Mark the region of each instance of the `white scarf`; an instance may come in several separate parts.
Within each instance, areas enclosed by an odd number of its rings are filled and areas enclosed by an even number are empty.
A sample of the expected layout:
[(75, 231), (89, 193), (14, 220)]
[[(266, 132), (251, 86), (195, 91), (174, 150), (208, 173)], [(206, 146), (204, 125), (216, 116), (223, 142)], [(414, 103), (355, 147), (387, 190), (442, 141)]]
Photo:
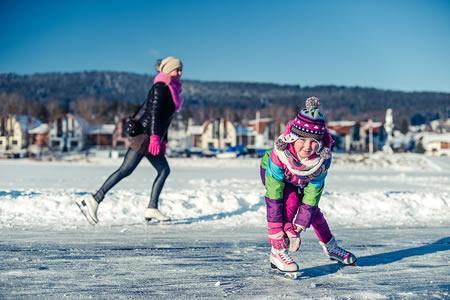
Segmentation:
[(330, 149), (326, 147), (322, 148), (318, 153), (320, 155), (310, 159), (311, 158), (298, 159), (290, 152), (287, 145), (293, 142), (293, 137), (289, 135), (283, 136), (282, 134), (275, 143), (274, 149), (277, 156), (280, 160), (288, 169), (291, 173), (297, 176), (309, 176), (313, 174), (319, 170), (327, 159), (330, 158)]

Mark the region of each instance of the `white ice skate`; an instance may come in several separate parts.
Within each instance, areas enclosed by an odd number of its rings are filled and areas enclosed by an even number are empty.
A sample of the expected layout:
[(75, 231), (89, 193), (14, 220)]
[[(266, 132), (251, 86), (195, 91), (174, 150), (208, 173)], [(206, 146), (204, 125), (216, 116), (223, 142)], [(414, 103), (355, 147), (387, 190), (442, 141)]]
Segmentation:
[(357, 259), (355, 255), (354, 255), (350, 252), (340, 247), (334, 237), (332, 237), (332, 238), (327, 244), (320, 242), (321, 245), (323, 249), (325, 255), (328, 256), (331, 260), (335, 260), (345, 265), (353, 265), (355, 264)]
[(97, 204), (97, 202), (91, 194), (86, 194), (88, 195), (84, 195), (79, 199), (75, 201), (75, 202), (79, 208), (90, 224), (95, 225), (99, 221), (97, 217), (98, 202)]
[(293, 278), (297, 278), (298, 272), (297, 274), (299, 268), (297, 264), (292, 258), (286, 248), (278, 249), (272, 247), (271, 251), (270, 258), (271, 267), (280, 271), (289, 277)]
[(147, 221), (151, 221), (152, 219), (156, 219), (156, 220), (165, 222), (171, 220), (170, 217), (169, 217), (165, 215), (159, 210), (155, 208), (147, 208), (145, 211), (144, 216)]

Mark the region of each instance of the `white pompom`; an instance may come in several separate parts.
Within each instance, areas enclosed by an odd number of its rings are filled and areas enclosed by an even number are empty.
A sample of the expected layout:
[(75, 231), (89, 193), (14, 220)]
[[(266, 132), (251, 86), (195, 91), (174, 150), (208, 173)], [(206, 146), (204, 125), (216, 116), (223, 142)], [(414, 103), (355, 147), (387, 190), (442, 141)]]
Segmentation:
[(320, 106), (320, 101), (318, 97), (313, 96), (306, 99), (305, 106), (307, 110), (318, 109)]

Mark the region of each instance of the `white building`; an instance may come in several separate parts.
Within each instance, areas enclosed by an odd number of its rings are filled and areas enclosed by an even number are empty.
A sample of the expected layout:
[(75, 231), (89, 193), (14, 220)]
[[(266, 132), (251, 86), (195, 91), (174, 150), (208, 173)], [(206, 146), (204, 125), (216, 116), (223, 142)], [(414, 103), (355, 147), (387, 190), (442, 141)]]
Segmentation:
[(188, 124), (187, 131), (186, 129), (187, 139), (187, 147), (188, 149), (195, 148), (201, 148), (202, 146), (202, 137), (204, 129), (203, 125), (194, 125), (192, 119), (189, 119)]
[(450, 133), (441, 134), (433, 133), (424, 133), (422, 139), (422, 144), (424, 148), (427, 155), (436, 156), (450, 156)]
[(115, 129), (115, 124), (100, 124), (91, 126), (87, 135), (87, 145), (94, 148), (99, 149), (111, 149), (113, 145), (113, 137)]
[(36, 119), (32, 117), (23, 115), (9, 115), (5, 117), (0, 117), (0, 154), (8, 156), (17, 156), (21, 157), (25, 156), (27, 152), (28, 142), (28, 131), (40, 125), (40, 122)]
[(49, 133), (50, 129), (48, 124), (43, 123), (36, 127), (28, 131), (29, 138), (29, 142), (28, 151), (30, 156), (33, 156), (39, 158), (43, 156), (41, 155), (47, 154), (49, 150), (48, 145), (49, 137)]
[(430, 126), (433, 132), (440, 133), (446, 133), (450, 132), (450, 119), (446, 119), (448, 120), (435, 120), (430, 122)]
[(259, 113), (257, 118), (249, 121), (248, 126), (249, 142), (246, 146), (251, 148), (260, 149), (268, 148), (272, 147), (275, 139), (279, 133), (275, 133), (274, 123), (272, 118), (259, 118)]
[(64, 114), (58, 118), (50, 124), (49, 147), (53, 150), (65, 152), (68, 151), (79, 151), (84, 149), (86, 145), (86, 141), (87, 135), (89, 131), (89, 125), (87, 121), (78, 116), (71, 114)]
[(337, 151), (351, 152), (352, 148), (361, 148), (359, 138), (356, 142), (354, 139), (355, 133), (354, 135), (354, 130), (356, 123), (355, 121), (329, 121), (327, 126), (333, 136), (335, 140), (334, 148)]
[(224, 119), (217, 119), (212, 121), (207, 121), (203, 124), (202, 147), (204, 149), (214, 148), (223, 149), (236, 146), (236, 140), (237, 134), (235, 126), (231, 122)]

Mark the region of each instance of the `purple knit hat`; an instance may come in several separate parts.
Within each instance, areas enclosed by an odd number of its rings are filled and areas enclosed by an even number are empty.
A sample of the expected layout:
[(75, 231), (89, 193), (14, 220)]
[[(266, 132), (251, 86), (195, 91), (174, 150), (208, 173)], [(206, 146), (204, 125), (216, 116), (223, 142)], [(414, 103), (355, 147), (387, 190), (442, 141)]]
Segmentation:
[(325, 116), (321, 113), (319, 109), (320, 105), (320, 100), (316, 97), (309, 97), (305, 103), (305, 109), (302, 109), (291, 122), (290, 134), (298, 137), (311, 138), (321, 141), (326, 131)]

